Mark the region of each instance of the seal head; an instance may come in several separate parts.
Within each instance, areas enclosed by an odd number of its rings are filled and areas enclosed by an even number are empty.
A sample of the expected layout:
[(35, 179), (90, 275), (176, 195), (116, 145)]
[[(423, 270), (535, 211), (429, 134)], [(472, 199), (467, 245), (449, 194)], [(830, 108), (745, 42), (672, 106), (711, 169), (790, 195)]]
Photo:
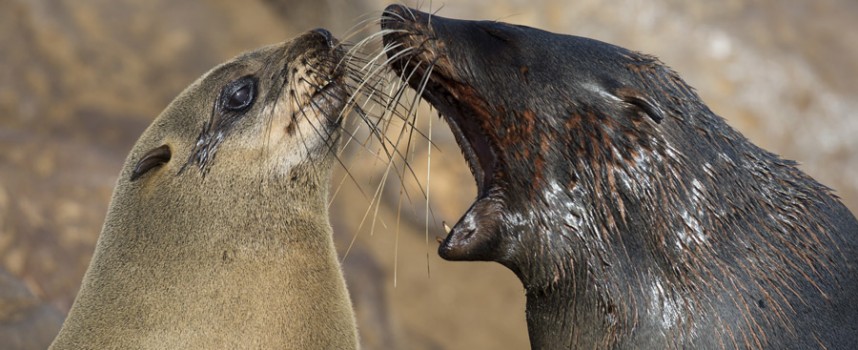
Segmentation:
[(438, 248), (443, 259), (497, 261), (515, 272), (526, 288), (528, 329), (533, 348), (840, 348), (858, 342), (858, 318), (858, 283), (855, 278), (858, 222), (829, 190), (799, 170), (793, 163), (754, 145), (712, 112), (679, 76), (655, 58), (600, 41), (499, 22), (449, 19), (394, 5), (387, 8), (381, 22), (391, 67), (443, 115), (463, 152), (477, 183), (478, 197)]
[(313, 30), (292, 40), (246, 53), (211, 70), (181, 93), (144, 132), (131, 151), (120, 174), (96, 250), (70, 314), (51, 348), (149, 348), (153, 349), (272, 348), (357, 348), (357, 337), (354, 316), (334, 248), (326, 204), (332, 164), (349, 95), (344, 79), (343, 51), (327, 30)]

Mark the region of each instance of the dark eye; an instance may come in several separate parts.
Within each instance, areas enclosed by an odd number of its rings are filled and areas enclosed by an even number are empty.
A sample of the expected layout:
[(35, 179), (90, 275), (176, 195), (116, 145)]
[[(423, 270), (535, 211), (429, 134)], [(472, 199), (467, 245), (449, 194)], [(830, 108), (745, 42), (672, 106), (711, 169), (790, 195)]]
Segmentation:
[(256, 80), (252, 76), (247, 76), (229, 83), (223, 90), (221, 99), (222, 103), (222, 108), (229, 111), (243, 111), (250, 107), (254, 101)]

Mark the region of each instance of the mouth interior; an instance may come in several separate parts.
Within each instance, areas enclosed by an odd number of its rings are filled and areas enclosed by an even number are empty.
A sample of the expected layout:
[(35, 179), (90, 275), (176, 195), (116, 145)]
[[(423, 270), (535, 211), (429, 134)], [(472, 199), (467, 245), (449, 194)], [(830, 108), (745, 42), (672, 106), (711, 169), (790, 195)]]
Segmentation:
[[(385, 35), (382, 41), (391, 48), (387, 54), (389, 58), (398, 57), (389, 63), (392, 69), (400, 78), (405, 79), (412, 88), (419, 91), (422, 97), (437, 109), (449, 126), (475, 179), (478, 190), (478, 197), (483, 197), (488, 189), (497, 164), (497, 154), (483, 126), (481, 121), (488, 121), (490, 116), (485, 107), (485, 102), (468, 84), (464, 84), (441, 73), (442, 69), (429, 70), (427, 66), (438, 63), (425, 64), (439, 61), (422, 57), (429, 54), (423, 46), (427, 43), (421, 40), (418, 44), (413, 42), (415, 37), (408, 33), (407, 15), (397, 14), (395, 10), (391, 14), (382, 17), (382, 28), (395, 31)], [(419, 50), (403, 56), (399, 54), (404, 50)], [(427, 71), (432, 73), (426, 78)]]
[(474, 208), (494, 190), (493, 182), (503, 169), (498, 157), (503, 151), (496, 139), (487, 131), (494, 130), (492, 110), (487, 102), (466, 79), (461, 79), (461, 73), (453, 63), (457, 61), (449, 56), (449, 47), (433, 31), (431, 22), (426, 14), (409, 10), (397, 5), (390, 5), (382, 18), (382, 28), (392, 30), (383, 36), (390, 67), (401, 78), (425, 100), (437, 109), (450, 128), (475, 180), (478, 190), (477, 201), (453, 228), (447, 228), (448, 236), (439, 247), (439, 254), (446, 260), (495, 260), (494, 253), (498, 241), (495, 237), (495, 229), (483, 224), (493, 221), (489, 216), (493, 212)]
[[(496, 165), (497, 157), (490, 141), (479, 121), (488, 117), (485, 111), (475, 106), (482, 105), (482, 101), (469, 89), (457, 89), (458, 83), (438, 82), (443, 78), (433, 75), (421, 95), (438, 110), (449, 126), (464, 156), (475, 179), (478, 190), (478, 196), (482, 197), (488, 189)], [(448, 87), (451, 87), (458, 93), (454, 95)]]

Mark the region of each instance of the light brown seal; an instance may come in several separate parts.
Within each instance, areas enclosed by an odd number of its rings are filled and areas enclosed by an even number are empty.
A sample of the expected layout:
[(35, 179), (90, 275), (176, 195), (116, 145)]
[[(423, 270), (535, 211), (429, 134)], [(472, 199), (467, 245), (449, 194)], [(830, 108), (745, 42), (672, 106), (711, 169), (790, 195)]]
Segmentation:
[(77, 298), (51, 349), (239, 349), (345, 349), (358, 347), (355, 318), (335, 251), (326, 206), (329, 180), (343, 112), (349, 93), (344, 82), (343, 51), (327, 31), (318, 29), (278, 45), (261, 48), (216, 67), (181, 93), (140, 137), (123, 166), (96, 249)]

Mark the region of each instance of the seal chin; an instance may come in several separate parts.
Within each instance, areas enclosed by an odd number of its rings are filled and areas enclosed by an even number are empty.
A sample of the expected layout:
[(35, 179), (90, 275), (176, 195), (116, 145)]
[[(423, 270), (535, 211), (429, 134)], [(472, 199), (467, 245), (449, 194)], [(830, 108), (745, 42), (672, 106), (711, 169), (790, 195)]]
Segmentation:
[(498, 202), (489, 197), (483, 197), (474, 202), (471, 207), (450, 231), (448, 235), (440, 245), (438, 249), (439, 255), (444, 259), (454, 261), (504, 261), (503, 257), (498, 255), (504, 249), (500, 249), (501, 241), (499, 233), (499, 220), (502, 209)]

